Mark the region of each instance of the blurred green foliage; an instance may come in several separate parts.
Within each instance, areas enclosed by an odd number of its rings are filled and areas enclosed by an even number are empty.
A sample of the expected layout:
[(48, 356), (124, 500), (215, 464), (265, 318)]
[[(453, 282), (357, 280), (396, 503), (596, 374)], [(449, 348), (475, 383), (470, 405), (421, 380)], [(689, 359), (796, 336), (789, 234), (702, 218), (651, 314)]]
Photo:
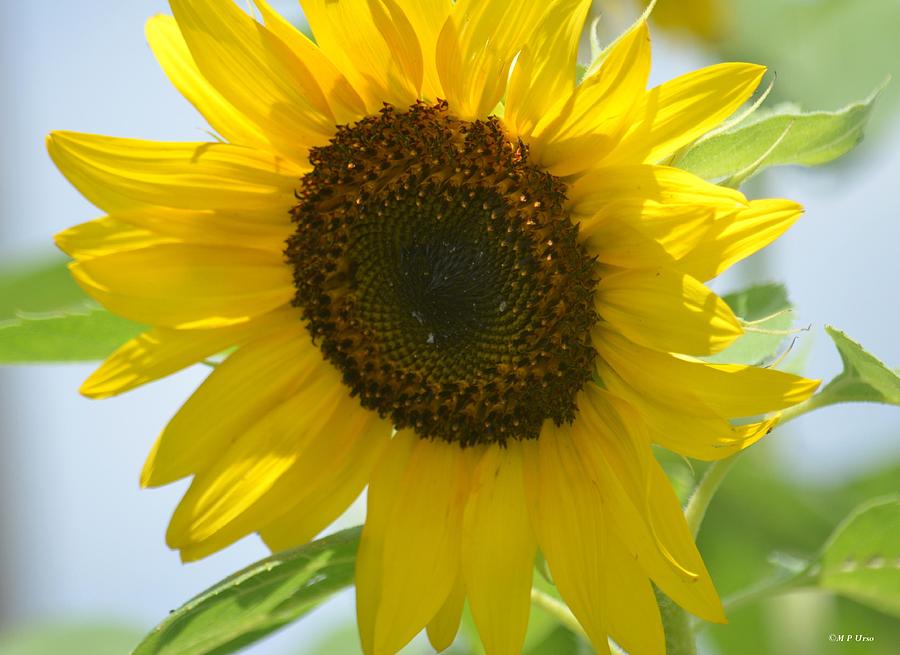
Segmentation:
[[(821, 547), (839, 522), (858, 505), (874, 497), (895, 492), (900, 474), (900, 463), (893, 463), (849, 482), (828, 486), (816, 486), (794, 479), (790, 472), (777, 464), (772, 444), (764, 442), (749, 451), (727, 479), (709, 509), (699, 539), (701, 551), (720, 592), (725, 597), (769, 576), (774, 568), (768, 561), (773, 551), (781, 551), (804, 559), (813, 556)], [(893, 655), (900, 640), (900, 622), (895, 618), (850, 600), (814, 590), (805, 590), (738, 609), (730, 615), (728, 626), (708, 626), (706, 634), (718, 652), (727, 655), (816, 655), (832, 652), (864, 652), (870, 655)], [(877, 640), (870, 643), (831, 643), (827, 638), (832, 634), (868, 634)], [(777, 432), (774, 438), (790, 439), (789, 431)]]
[(745, 334), (721, 352), (705, 358), (709, 362), (759, 365), (773, 361), (794, 322), (794, 313), (785, 287), (780, 284), (768, 283), (753, 286), (743, 290), (725, 295), (723, 299), (744, 324), (753, 323), (745, 327)]
[(832, 534), (819, 559), (818, 585), (859, 601), (900, 618), (900, 494), (884, 498), (874, 499), (854, 511)]
[(98, 623), (76, 623), (54, 624), (46, 623), (22, 627), (0, 635), (0, 654), (5, 655), (122, 655), (129, 652), (140, 637), (140, 632), (135, 629), (116, 624)]
[[(726, 32), (717, 47), (723, 59), (752, 61), (766, 65), (778, 76), (773, 94), (776, 99), (799, 103), (802, 107), (834, 109), (845, 105), (848, 99), (865, 97), (889, 75), (900, 77), (900, 39), (897, 34), (900, 23), (900, 3), (895, 0), (721, 0), (729, 15)], [(881, 100), (882, 109), (872, 118), (875, 130), (893, 127), (900, 102), (900, 87), (896, 83), (888, 86)], [(659, 0), (671, 3), (679, 0)]]

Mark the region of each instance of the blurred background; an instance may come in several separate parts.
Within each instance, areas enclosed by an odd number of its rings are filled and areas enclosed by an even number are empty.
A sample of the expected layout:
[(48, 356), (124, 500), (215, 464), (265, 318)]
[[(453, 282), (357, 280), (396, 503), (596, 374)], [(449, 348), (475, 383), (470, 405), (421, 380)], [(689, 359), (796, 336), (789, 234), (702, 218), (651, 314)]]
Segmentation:
[[(95, 402), (79, 397), (76, 390), (92, 365), (0, 368), (0, 655), (110, 655), (128, 652), (145, 632), (195, 593), (268, 553), (254, 537), (199, 563), (184, 566), (164, 544), (165, 526), (186, 484), (139, 492), (138, 472), (156, 434), (208, 371), (192, 369), (114, 400)], [(205, 123), (168, 83), (155, 63), (142, 33), (147, 16), (169, 10), (163, 0), (135, 2), (32, 0), (26, 3), (0, 2), (0, 75), (3, 91), (0, 164), (0, 273), (35, 257), (53, 258), (52, 233), (99, 215), (54, 169), (43, 147), (47, 131), (63, 129), (163, 140), (203, 140)], [(806, 204), (807, 214), (784, 239), (714, 283), (721, 293), (758, 281), (786, 281), (801, 324), (813, 326), (799, 343), (808, 376), (829, 379), (841, 370), (839, 357), (822, 329), (825, 322), (837, 326), (891, 366), (900, 363), (900, 341), (897, 337), (900, 224), (897, 182), (900, 178), (900, 83), (894, 81), (876, 107), (866, 142), (838, 163), (811, 170), (784, 168), (765, 173), (746, 190), (752, 195), (786, 196)], [(802, 556), (815, 551), (842, 516), (864, 499), (900, 489), (900, 421), (895, 407), (844, 404), (808, 415), (767, 439), (739, 464), (712, 505), (699, 542), (713, 576), (724, 596), (766, 575), (772, 550)], [(836, 109), (867, 96), (890, 74), (900, 75), (900, 3), (895, 0), (659, 0), (654, 38), (654, 84), (702, 65), (728, 59), (762, 62), (778, 74), (770, 104), (789, 99), (808, 109)], [(734, 613), (729, 626), (705, 631), (704, 653), (813, 655), (829, 652), (900, 653), (900, 624), (887, 615), (819, 592), (799, 592)], [(355, 654), (352, 593), (343, 593), (293, 626), (249, 650), (260, 655)], [(631, 21), (639, 9), (627, 0), (603, 0), (595, 5), (610, 33)], [(875, 643), (829, 644), (828, 633), (874, 634)], [(300, 26), (304, 18), (294, 0), (269, 1)]]

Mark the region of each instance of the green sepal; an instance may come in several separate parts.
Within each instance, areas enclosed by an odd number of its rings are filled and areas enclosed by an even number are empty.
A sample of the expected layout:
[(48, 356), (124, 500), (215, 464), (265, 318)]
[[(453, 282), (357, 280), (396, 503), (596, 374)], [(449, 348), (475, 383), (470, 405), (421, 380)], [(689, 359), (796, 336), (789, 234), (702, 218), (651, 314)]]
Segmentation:
[(835, 343), (843, 364), (843, 371), (810, 400), (818, 407), (847, 402), (867, 402), (900, 405), (900, 375), (868, 352), (857, 342), (850, 338), (843, 332), (831, 326), (826, 326), (826, 331)]
[(742, 324), (746, 333), (725, 349), (704, 359), (709, 362), (757, 365), (768, 363), (774, 359), (786, 337), (791, 335), (794, 321), (794, 312), (785, 287), (780, 284), (769, 283), (756, 285), (722, 296)]

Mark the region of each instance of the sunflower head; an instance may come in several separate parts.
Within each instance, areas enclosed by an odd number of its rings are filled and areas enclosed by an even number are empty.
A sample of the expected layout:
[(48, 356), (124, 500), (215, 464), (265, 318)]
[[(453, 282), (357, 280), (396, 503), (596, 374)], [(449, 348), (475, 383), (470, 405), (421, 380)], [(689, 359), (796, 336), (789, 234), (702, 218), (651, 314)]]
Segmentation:
[(717, 65), (646, 90), (651, 48), (644, 16), (577, 80), (576, 55), (590, 0), (513, 3), (497, 0), (303, 0), (315, 44), (259, 0), (260, 23), (228, 0), (170, 0), (174, 16), (150, 19), (147, 36), (166, 74), (222, 138), (212, 143), (161, 143), (70, 133), (51, 134), (49, 153), (71, 182), (108, 215), (57, 235), (80, 285), (110, 310), (151, 327), (122, 347), (87, 380), (82, 391), (93, 398), (117, 394), (223, 352), (227, 355), (167, 425), (146, 462), (141, 483), (149, 487), (193, 477), (168, 529), (167, 542), (187, 560), (203, 557), (255, 532), (274, 550), (304, 543), (325, 528), (368, 486), (368, 511), (357, 562), (357, 600), (361, 642), (367, 655), (393, 654), (425, 627), (438, 651), (451, 644), (467, 601), (488, 655), (519, 653), (528, 621), (533, 564), (540, 547), (562, 596), (601, 653), (609, 635), (633, 654), (664, 652), (662, 627), (651, 583), (702, 619), (724, 621), (721, 605), (665, 475), (652, 456), (652, 442), (699, 459), (718, 459), (746, 447), (771, 429), (777, 411), (808, 398), (818, 383), (770, 369), (708, 363), (700, 357), (722, 350), (743, 333), (734, 313), (703, 283), (783, 234), (803, 210), (788, 200), (756, 200), (662, 164), (735, 111), (753, 93), (765, 70), (750, 64)]
[(285, 249), (297, 291), (294, 301), (324, 356), (341, 371), (343, 381), (362, 405), (390, 418), (397, 429), (410, 428), (421, 436), (469, 445), (538, 438), (543, 421), (572, 422), (576, 411), (575, 395), (591, 377), (594, 354), (589, 332), (596, 322), (594, 262), (565, 211), (565, 184), (529, 162), (526, 145), (509, 141), (497, 117), (468, 123), (451, 116), (446, 101), (432, 105), (418, 104), (399, 112), (389, 105), (376, 115), (339, 129), (329, 145), (310, 150), (312, 170), (301, 179), (298, 204), (292, 211), (296, 230)]

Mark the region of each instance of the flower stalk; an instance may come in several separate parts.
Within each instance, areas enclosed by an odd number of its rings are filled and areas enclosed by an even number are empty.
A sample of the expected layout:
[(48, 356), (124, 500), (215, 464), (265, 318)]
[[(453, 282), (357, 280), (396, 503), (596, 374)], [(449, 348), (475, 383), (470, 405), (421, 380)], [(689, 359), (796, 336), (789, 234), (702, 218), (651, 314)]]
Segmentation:
[(657, 590), (656, 594), (665, 633), (667, 655), (697, 655), (695, 634), (691, 627), (691, 620), (688, 614), (675, 603)]
[(531, 597), (532, 603), (552, 616), (562, 625), (580, 637), (587, 639), (587, 635), (572, 612), (567, 605), (548, 594), (536, 588), (532, 588), (531, 593)]
[(726, 477), (738, 460), (743, 450), (725, 459), (719, 460), (711, 464), (689, 500), (685, 509), (685, 517), (692, 535), (696, 538), (710, 502)]

